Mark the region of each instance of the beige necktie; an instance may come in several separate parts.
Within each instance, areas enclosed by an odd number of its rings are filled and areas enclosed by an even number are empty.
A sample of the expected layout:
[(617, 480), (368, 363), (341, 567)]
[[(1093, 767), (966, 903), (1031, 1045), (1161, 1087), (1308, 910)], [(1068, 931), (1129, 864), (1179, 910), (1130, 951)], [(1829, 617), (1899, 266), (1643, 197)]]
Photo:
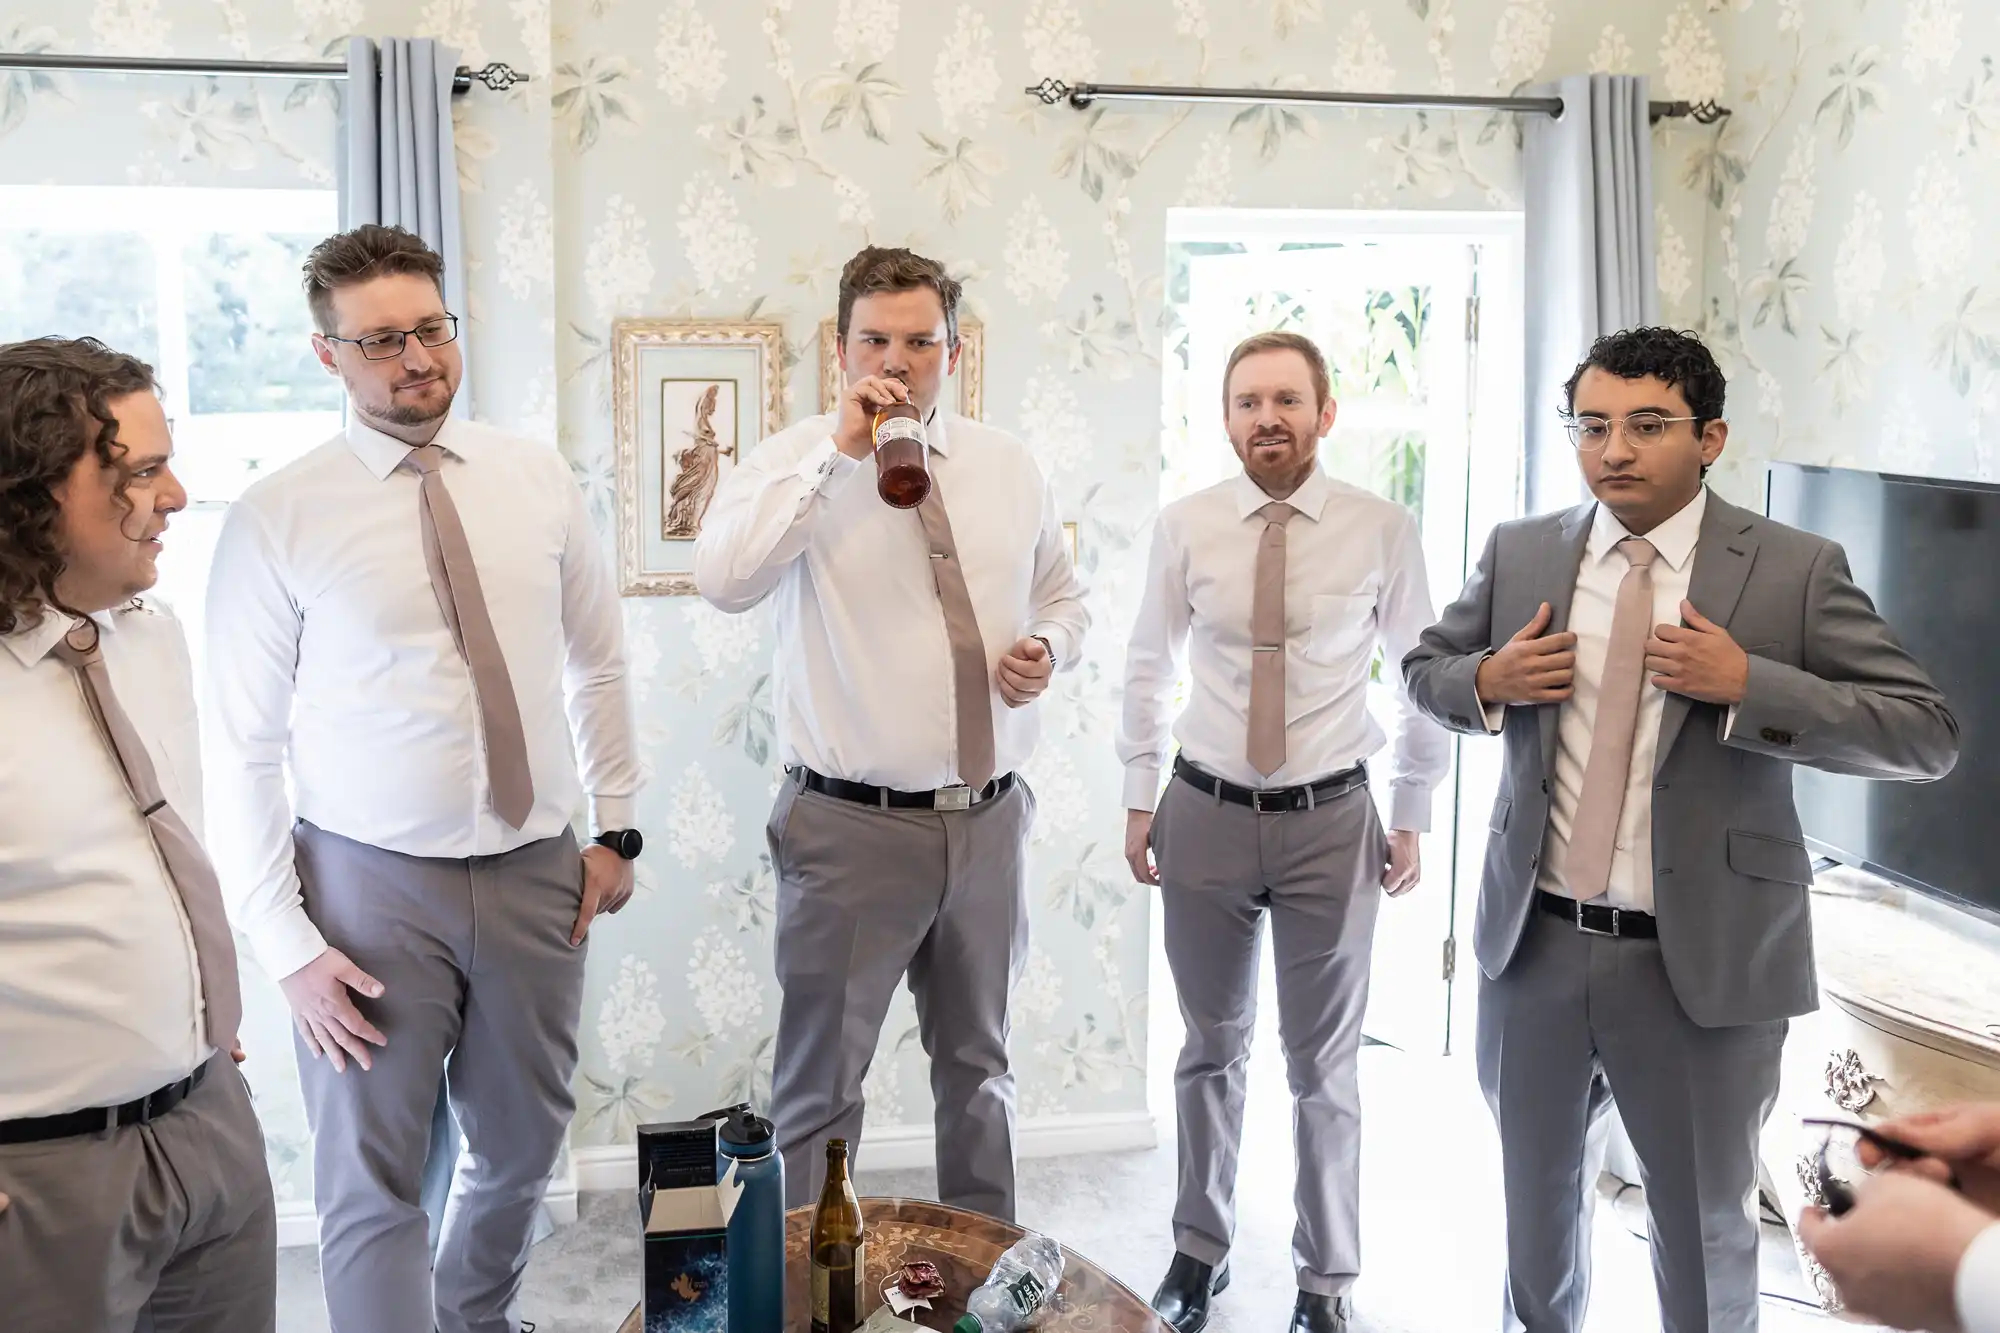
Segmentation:
[(122, 773), (135, 806), (146, 822), (182, 904), (194, 943), (205, 1012), (205, 1036), (209, 1045), (224, 1052), (234, 1046), (242, 1014), (236, 952), (216, 874), (208, 856), (183, 819), (165, 801), (151, 757), (114, 692), (101, 654), (97, 624), (85, 619), (54, 650), (60, 659), (76, 669), (85, 700)]
[(1653, 587), (1650, 567), (1658, 552), (1648, 541), (1627, 537), (1617, 547), (1630, 564), (1617, 593), (1582, 788), (1570, 834), (1564, 877), (1573, 898), (1587, 902), (1606, 893), (1630, 769), (1640, 697), (1645, 684), (1645, 646), (1653, 624)]
[(511, 828), (521, 829), (533, 807), (534, 793), (518, 699), (481, 590), (480, 582), (461, 520), (440, 472), (443, 456), (439, 445), (414, 447), (405, 461), (421, 474), (420, 517), (426, 561), (436, 597), (454, 640), (470, 672), (481, 717), (494, 809)]
[(996, 762), (991, 700), (990, 667), (940, 489), (936, 484), (917, 510), (930, 549), (931, 565), (944, 616), (953, 665), (959, 778), (976, 792), (993, 779)]
[(1255, 564), (1251, 619), (1252, 653), (1247, 758), (1254, 770), (1267, 777), (1283, 766), (1286, 754), (1286, 671), (1285, 662), (1286, 636), (1285, 591), (1286, 569), (1286, 524), (1297, 511), (1286, 502), (1273, 502), (1256, 511), (1267, 523), (1260, 538)]

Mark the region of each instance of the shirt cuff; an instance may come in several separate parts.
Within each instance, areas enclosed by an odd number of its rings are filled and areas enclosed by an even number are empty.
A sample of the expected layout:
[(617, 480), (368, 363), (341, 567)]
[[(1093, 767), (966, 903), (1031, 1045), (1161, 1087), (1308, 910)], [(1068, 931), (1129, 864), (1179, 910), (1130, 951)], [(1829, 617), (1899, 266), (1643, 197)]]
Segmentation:
[(594, 836), (609, 830), (621, 830), (633, 828), (636, 823), (636, 798), (628, 796), (603, 796), (591, 795), (589, 799), (590, 832)]
[(247, 931), (259, 962), (269, 977), (275, 981), (284, 979), (312, 962), (328, 949), (328, 945), (301, 905), (296, 905), (288, 911), (274, 917)]
[(1391, 785), (1390, 826), (1392, 831), (1430, 832), (1431, 827), (1432, 805), (1432, 791), (1421, 785)]
[(808, 485), (809, 492), (832, 497), (860, 467), (857, 461), (841, 453), (831, 437), (827, 437), (807, 453), (795, 470), (795, 474)]
[(1161, 766), (1157, 760), (1139, 760), (1126, 764), (1124, 805), (1127, 810), (1153, 812), (1159, 800)]
[(1962, 1256), (1955, 1283), (1955, 1296), (1959, 1321), (1965, 1333), (2000, 1333), (2000, 1223), (1995, 1223), (1980, 1234)]
[(1495, 703), (1482, 705), (1482, 716), (1488, 734), (1500, 734), (1504, 728), (1506, 704)]
[(1726, 714), (1723, 728), (1721, 734), (1721, 740), (1725, 742), (1732, 738), (1741, 704), (1730, 706)]

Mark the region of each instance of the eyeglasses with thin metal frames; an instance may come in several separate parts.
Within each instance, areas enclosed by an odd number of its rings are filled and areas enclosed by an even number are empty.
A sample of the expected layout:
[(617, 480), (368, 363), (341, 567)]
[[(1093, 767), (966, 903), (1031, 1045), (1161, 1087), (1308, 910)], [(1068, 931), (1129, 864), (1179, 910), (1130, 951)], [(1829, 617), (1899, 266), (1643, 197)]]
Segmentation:
[(377, 332), (358, 339), (326, 334), (320, 335), (329, 342), (356, 345), (365, 360), (389, 360), (403, 354), (409, 337), (415, 336), (423, 347), (434, 348), (454, 342), (458, 333), (458, 316), (448, 313), (409, 330)]
[(1646, 448), (1662, 442), (1671, 424), (1702, 421), (1698, 416), (1667, 417), (1655, 412), (1638, 412), (1622, 418), (1609, 418), (1590, 415), (1563, 417), (1563, 424), (1575, 448), (1582, 452), (1596, 452), (1608, 445), (1613, 430), (1622, 429), (1627, 440), (1636, 448)]

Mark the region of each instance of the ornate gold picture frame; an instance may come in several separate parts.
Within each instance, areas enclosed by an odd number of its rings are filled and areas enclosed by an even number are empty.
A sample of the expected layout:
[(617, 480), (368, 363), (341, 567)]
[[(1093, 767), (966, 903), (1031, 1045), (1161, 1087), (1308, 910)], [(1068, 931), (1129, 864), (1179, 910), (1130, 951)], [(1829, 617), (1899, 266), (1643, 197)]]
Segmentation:
[[(983, 326), (978, 320), (963, 315), (958, 323), (962, 351), (955, 379), (957, 384), (956, 411), (959, 416), (983, 421), (983, 369), (985, 356)], [(819, 348), (819, 411), (824, 414), (836, 410), (844, 385), (838, 358), (837, 320), (830, 317), (820, 322), (818, 334)]]
[(746, 452), (783, 427), (783, 325), (775, 322), (728, 322), (627, 319), (615, 323), (612, 337), (618, 566), (620, 595), (694, 595), (693, 545), (720, 481)]

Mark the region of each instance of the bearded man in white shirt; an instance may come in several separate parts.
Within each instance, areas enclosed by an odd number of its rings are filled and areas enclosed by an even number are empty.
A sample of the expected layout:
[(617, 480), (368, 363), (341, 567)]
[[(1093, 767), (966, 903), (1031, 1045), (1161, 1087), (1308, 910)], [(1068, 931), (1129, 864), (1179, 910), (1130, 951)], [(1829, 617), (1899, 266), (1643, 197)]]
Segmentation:
[[(314, 1158), (322, 1269), (333, 1333), (511, 1333), (535, 1216), (571, 1117), (587, 933), (597, 913), (618, 911), (630, 894), (637, 764), (618, 601), (602, 546), (566, 464), (552, 447), (448, 415), (462, 375), (456, 316), (443, 307), (440, 258), (408, 231), (366, 225), (322, 242), (304, 265), (317, 357), (346, 384), (351, 417), (345, 431), (248, 489), (230, 511), (216, 549), (207, 609), (219, 839), (233, 914), (292, 1007)], [(419, 1193), (441, 1069), (465, 1141), (432, 1265)], [(597, 841), (580, 854), (569, 822), (588, 794)]]
[[(1344, 1333), (1359, 1262), (1359, 1050), (1374, 927), (1382, 893), (1399, 897), (1419, 882), (1419, 835), (1429, 827), (1431, 795), (1450, 763), (1446, 736), (1398, 693), (1398, 737), (1388, 775), (1391, 830), (1385, 833), (1370, 794), (1366, 760), (1387, 742), (1366, 701), (1376, 646), (1397, 662), (1433, 617), (1419, 529), (1408, 509), (1321, 472), (1317, 450), (1337, 418), (1324, 356), (1308, 338), (1281, 332), (1254, 336), (1235, 348), (1224, 372), (1225, 428), (1244, 471), (1164, 508), (1156, 526), (1144, 595), (1129, 648), (1119, 756), (1126, 768), (1126, 857), (1138, 882), (1161, 887), (1166, 948), (1188, 1033), (1176, 1074), (1180, 1190), (1173, 1220), (1177, 1253), (1153, 1306), (1180, 1333), (1198, 1333), (1229, 1278), (1236, 1176), (1264, 916), (1271, 916), (1283, 1036), (1296, 1107), (1295, 1331)], [(1192, 695), (1176, 721), (1171, 703), (1192, 643)], [(1160, 782), (1171, 738), (1181, 743), (1164, 796)]]
[(150, 367), (93, 341), (45, 338), (0, 347), (0, 733), (0, 1058), (0, 1321), (11, 1333), (272, 1332), (276, 1329), (275, 1208), (260, 1129), (231, 1056), (241, 1012), (234, 947), (214, 871), (200, 847), (201, 773), (189, 655), (179, 624), (162, 609), (134, 599), (155, 584), (162, 536), (188, 498), (171, 470), (172, 441)]
[[(1006, 1219), (1014, 1215), (1014, 1085), (1008, 1049), (1010, 989), (1027, 954), (1026, 845), (1034, 799), (1017, 772), (1036, 742), (1036, 701), (1055, 670), (1075, 667), (1087, 622), (1050, 486), (1024, 444), (1005, 433), (940, 409), (944, 379), (957, 365), (960, 286), (935, 262), (907, 251), (868, 248), (852, 258), (841, 276), (837, 325), (847, 386), (838, 412), (806, 420), (766, 441), (721, 483), (695, 551), (695, 574), (702, 595), (725, 612), (745, 612), (769, 598), (776, 605), (778, 735), (787, 773), (767, 832), (779, 881), (776, 962), (782, 993), (772, 1099), (791, 1206), (812, 1202), (824, 1177), (823, 1141), (861, 1139), (864, 1082), (894, 990), (907, 973), (933, 1075), (941, 1200)], [(927, 432), (933, 491), (915, 511), (893, 508), (877, 495), (871, 422), (878, 408), (913, 403)]]

